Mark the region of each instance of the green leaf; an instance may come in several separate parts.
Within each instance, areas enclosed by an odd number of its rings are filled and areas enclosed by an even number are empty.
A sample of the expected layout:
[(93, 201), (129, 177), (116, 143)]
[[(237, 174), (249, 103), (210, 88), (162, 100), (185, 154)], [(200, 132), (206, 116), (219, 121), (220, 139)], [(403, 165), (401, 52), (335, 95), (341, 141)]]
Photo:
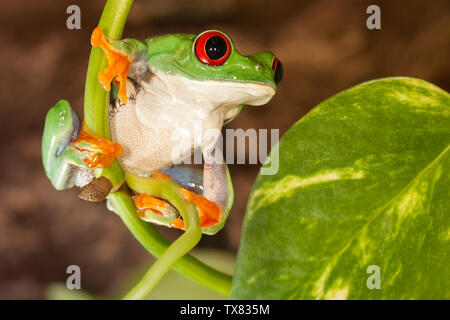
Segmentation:
[[(450, 298), (449, 250), (450, 230), (449, 220), (450, 118), (450, 94), (422, 80), (407, 78), (387, 78), (362, 84), (340, 93), (320, 104), (288, 131), (271, 154), (271, 160), (275, 160), (274, 153), (279, 152), (279, 172), (274, 175), (259, 176), (252, 191), (246, 214), (231, 297), (237, 299), (409, 299)], [(366, 283), (375, 284), (373, 266), (379, 266), (381, 289), (369, 289)]]

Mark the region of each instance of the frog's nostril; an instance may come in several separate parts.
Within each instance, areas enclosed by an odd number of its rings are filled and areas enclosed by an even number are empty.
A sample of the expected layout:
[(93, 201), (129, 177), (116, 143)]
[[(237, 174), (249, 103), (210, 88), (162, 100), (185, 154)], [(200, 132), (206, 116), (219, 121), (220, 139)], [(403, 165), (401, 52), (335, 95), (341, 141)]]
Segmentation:
[(274, 72), (274, 80), (277, 85), (282, 79), (283, 75), (283, 66), (281, 62), (275, 57), (272, 64), (272, 68)]

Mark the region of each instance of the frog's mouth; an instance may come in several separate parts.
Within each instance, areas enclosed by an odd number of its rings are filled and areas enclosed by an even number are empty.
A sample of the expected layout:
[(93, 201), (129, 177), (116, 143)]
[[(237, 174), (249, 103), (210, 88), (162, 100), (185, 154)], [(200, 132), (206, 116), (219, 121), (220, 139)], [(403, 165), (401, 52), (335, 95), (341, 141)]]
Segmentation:
[(229, 81), (207, 80), (202, 81), (198, 80), (188, 80), (188, 82), (195, 83), (198, 87), (197, 92), (209, 98), (211, 102), (220, 105), (232, 106), (241, 105), (260, 106), (268, 103), (275, 94), (275, 90), (272, 86), (265, 84), (253, 82), (235, 82)]

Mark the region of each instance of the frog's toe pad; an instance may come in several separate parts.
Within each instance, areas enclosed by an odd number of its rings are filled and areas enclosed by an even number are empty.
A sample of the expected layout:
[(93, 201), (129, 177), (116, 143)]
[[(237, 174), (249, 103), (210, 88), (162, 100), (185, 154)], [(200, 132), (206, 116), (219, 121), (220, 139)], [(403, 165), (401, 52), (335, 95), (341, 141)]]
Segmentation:
[(97, 26), (93, 31), (91, 37), (91, 42), (92, 46), (98, 46), (102, 45), (102, 42), (105, 41), (104, 35), (101, 27), (99, 26)]
[(171, 221), (179, 216), (178, 211), (172, 206), (167, 202), (161, 199), (154, 197), (148, 195), (143, 193), (138, 195), (134, 197), (134, 201), (135, 205), (138, 210), (138, 214), (140, 218), (146, 221), (158, 223), (158, 222), (162, 223), (164, 221)]

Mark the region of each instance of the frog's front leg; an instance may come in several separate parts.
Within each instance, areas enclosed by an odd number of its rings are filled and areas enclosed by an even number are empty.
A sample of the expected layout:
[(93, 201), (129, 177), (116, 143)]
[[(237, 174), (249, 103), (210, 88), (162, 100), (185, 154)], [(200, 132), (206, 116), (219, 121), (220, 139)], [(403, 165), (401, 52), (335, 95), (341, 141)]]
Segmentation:
[(80, 119), (76, 112), (71, 108), (68, 102), (64, 100), (60, 100), (56, 105), (49, 110), (46, 116), (44, 131), (42, 141), (42, 160), (46, 174), (52, 183), (55, 189), (60, 190), (71, 188), (76, 185), (81, 185), (93, 178), (90, 171), (86, 168), (80, 154), (77, 151), (71, 144), (78, 136), (81, 130), (82, 124)]
[(91, 43), (93, 47), (100, 47), (105, 53), (108, 65), (106, 69), (98, 74), (99, 81), (105, 90), (110, 92), (111, 86), (111, 81), (115, 81), (119, 86), (118, 96), (123, 103), (126, 103), (127, 99), (126, 92), (126, 81), (130, 68), (132, 60), (130, 56), (125, 52), (121, 51), (114, 47), (114, 45), (106, 39), (100, 26), (97, 26), (94, 30), (91, 36)]
[(103, 72), (99, 72), (98, 77), (100, 83), (106, 91), (110, 91), (112, 82), (119, 87), (118, 92), (118, 96), (122, 103), (126, 105), (127, 99), (127, 91), (126, 87), (127, 77), (138, 80), (147, 73), (147, 66), (146, 62), (147, 50), (146, 44), (136, 39), (131, 39), (113, 40), (106, 38), (100, 26), (97, 26), (94, 30), (91, 36), (91, 43), (93, 47), (100, 47), (105, 53), (107, 60), (107, 67)]

